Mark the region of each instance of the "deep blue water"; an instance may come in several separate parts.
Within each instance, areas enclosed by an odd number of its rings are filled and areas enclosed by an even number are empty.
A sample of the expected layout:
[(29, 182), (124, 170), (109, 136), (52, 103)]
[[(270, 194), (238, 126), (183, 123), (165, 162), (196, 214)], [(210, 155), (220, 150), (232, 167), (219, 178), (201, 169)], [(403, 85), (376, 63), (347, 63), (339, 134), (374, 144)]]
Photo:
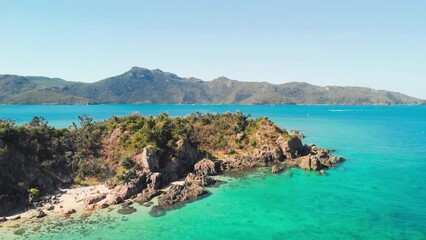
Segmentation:
[(140, 207), (136, 213), (125, 217), (100, 211), (94, 221), (78, 220), (59, 227), (54, 221), (42, 224), (44, 228), (28, 236), (37, 239), (79, 239), (83, 237), (89, 239), (426, 239), (426, 106), (251, 106), (229, 105), (95, 105), (91, 106), (0, 106), (0, 118), (9, 118), (17, 120), (18, 124), (29, 121), (34, 115), (46, 117), (53, 126), (67, 127), (82, 114), (89, 114), (97, 121), (116, 115), (125, 115), (136, 112), (145, 115), (156, 115), (164, 111), (173, 116), (181, 116), (196, 112), (232, 112), (241, 111), (257, 116), (268, 116), (283, 128), (300, 130), (307, 136), (304, 143), (315, 143), (321, 147), (337, 149), (336, 154), (344, 156), (347, 161), (334, 169), (327, 171), (327, 176), (319, 176), (314, 173), (295, 169), (276, 175), (270, 175), (261, 170), (244, 178), (229, 178), (228, 183), (209, 190), (213, 193), (205, 199), (188, 204), (181, 209), (169, 212), (163, 217), (154, 218), (147, 214), (147, 209)]

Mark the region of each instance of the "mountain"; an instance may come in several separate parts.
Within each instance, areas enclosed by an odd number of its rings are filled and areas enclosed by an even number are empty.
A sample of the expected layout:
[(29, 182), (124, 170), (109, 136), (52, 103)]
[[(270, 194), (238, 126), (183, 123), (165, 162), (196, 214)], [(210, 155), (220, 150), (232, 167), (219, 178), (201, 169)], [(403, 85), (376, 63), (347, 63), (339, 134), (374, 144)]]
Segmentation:
[(12, 75), (0, 75), (0, 103), (3, 104), (84, 104), (92, 101), (93, 100), (73, 95), (68, 94), (62, 91), (71, 85), (84, 85), (80, 83), (71, 82), (56, 78), (38, 77), (27, 77)]
[(164, 72), (158, 69), (150, 70), (144, 68), (134, 67), (123, 74), (92, 83), (71, 82), (56, 78), (36, 77), (27, 77), (12, 75), (0, 75), (0, 104), (79, 104), (102, 103), (125, 103), (129, 104), (146, 103), (223, 104), (342, 104), (365, 105), (372, 104), (377, 105), (426, 104), (425, 100), (411, 97), (400, 93), (359, 87), (346, 87), (330, 86), (322, 87), (300, 82), (293, 82), (276, 85), (265, 82), (243, 82), (221, 77), (207, 82), (196, 78), (183, 78), (172, 73)]

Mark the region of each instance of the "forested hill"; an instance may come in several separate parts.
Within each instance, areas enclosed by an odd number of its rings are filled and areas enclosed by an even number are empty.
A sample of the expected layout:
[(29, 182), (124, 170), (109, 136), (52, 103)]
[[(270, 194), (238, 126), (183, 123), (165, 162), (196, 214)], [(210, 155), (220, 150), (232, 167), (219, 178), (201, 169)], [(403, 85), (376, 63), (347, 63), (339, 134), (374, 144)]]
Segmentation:
[(28, 77), (12, 75), (0, 75), (0, 104), (85, 104), (108, 103), (124, 103), (135, 104), (140, 103), (213, 104), (333, 104), (366, 105), (370, 104), (381, 105), (416, 104), (425, 104), (425, 100), (412, 97), (399, 93), (360, 87), (316, 86), (301, 82), (292, 82), (281, 84), (272, 84), (265, 82), (247, 82), (232, 80), (225, 77), (221, 77), (210, 81), (205, 81), (195, 78), (182, 78), (172, 73), (164, 72), (158, 69), (150, 70), (143, 68), (134, 67), (123, 74), (92, 83), (71, 82), (56, 78), (38, 77)]

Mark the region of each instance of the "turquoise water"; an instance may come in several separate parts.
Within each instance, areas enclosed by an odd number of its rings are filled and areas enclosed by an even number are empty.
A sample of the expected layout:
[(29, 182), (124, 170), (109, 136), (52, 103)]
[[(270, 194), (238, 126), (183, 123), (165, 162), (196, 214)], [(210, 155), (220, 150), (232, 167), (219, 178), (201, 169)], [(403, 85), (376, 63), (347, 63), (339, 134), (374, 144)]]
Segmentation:
[(336, 168), (327, 172), (328, 176), (319, 176), (314, 173), (295, 169), (276, 175), (270, 175), (263, 169), (241, 178), (227, 178), (227, 183), (217, 188), (209, 188), (211, 194), (204, 199), (190, 203), (161, 217), (152, 217), (147, 213), (149, 208), (140, 206), (135, 214), (125, 216), (117, 214), (115, 209), (97, 212), (86, 220), (71, 219), (66, 222), (46, 220), (38, 231), (26, 230), (26, 238), (37, 239), (246, 239), (426, 239), (426, 134), (426, 106), (405, 106), (389, 107), (367, 106), (287, 106), (189, 105), (99, 105), (95, 106), (0, 106), (0, 118), (13, 118), (19, 123), (29, 121), (33, 115), (45, 116), (54, 126), (68, 126), (81, 114), (89, 114), (97, 120), (116, 115), (124, 115), (135, 112), (147, 115), (156, 115), (162, 111), (174, 116), (186, 115), (193, 112), (212, 112), (241, 111), (257, 116), (268, 116), (282, 127), (301, 130), (307, 136), (305, 143), (315, 142), (318, 146), (337, 149), (336, 154), (344, 156), (348, 160)]

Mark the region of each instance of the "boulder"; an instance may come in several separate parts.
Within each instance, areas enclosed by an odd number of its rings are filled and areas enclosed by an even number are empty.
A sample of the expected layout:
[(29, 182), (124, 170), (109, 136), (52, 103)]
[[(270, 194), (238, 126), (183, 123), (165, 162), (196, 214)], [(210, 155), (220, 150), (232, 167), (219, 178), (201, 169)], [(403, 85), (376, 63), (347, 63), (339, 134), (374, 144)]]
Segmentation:
[(317, 158), (319, 157), (314, 156), (310, 156), (310, 170), (318, 171), (322, 168), (320, 162), (321, 161)]
[(274, 165), (273, 165), (271, 169), (271, 173), (276, 174), (281, 172), (285, 170), (285, 167), (277, 164), (276, 164)]
[(198, 149), (194, 146), (192, 145), (188, 139), (181, 139), (175, 144), (177, 145), (176, 150), (176, 155), (177, 157), (175, 163), (176, 161), (176, 171), (179, 176), (181, 176), (186, 173), (192, 170), (193, 166), (197, 163), (198, 159), (198, 154), (199, 156)]
[(304, 147), (300, 138), (298, 137), (290, 137), (290, 139), (285, 140), (281, 137), (279, 137), (277, 141), (277, 143), (280, 147), (286, 159), (292, 159), (301, 156), (304, 151)]
[(323, 168), (322, 167), (321, 163), (317, 156), (307, 155), (309, 156), (300, 157), (298, 161), (300, 161), (299, 162), (298, 166), (302, 169), (307, 170), (311, 170), (318, 171)]
[(76, 213), (76, 210), (74, 209), (71, 209), (63, 211), (61, 215), (64, 217), (68, 217), (72, 214)]
[(159, 171), (159, 155), (157, 149), (153, 146), (150, 145), (146, 147), (143, 150), (140, 161), (140, 165), (152, 172)]
[(190, 200), (194, 200), (208, 193), (207, 190), (200, 186), (196, 184), (189, 184), (179, 185), (175, 184), (177, 185), (172, 185), (167, 191), (167, 192), (160, 197), (158, 201), (158, 205), (165, 207), (170, 207), (177, 203), (181, 202), (185, 202)]
[(187, 173), (192, 171), (195, 163), (199, 160), (199, 152), (196, 146), (192, 144), (188, 139), (182, 139), (177, 141), (175, 145), (175, 157), (171, 158), (165, 158), (162, 166), (162, 170), (164, 177), (168, 182), (177, 180), (187, 175)]
[(87, 211), (92, 211), (96, 209), (96, 205), (94, 204), (92, 204), (85, 207), (86, 212)]
[(108, 205), (112, 205), (119, 204), (123, 202), (123, 198), (122, 198), (115, 193), (111, 195), (107, 198), (106, 202)]
[(3, 218), (0, 218), (0, 223), (2, 222), (6, 222), (9, 220), (5, 217), (1, 217)]
[(93, 195), (92, 195), (85, 198), (83, 201), (86, 206), (90, 205), (94, 203), (96, 203), (104, 199), (105, 199), (107, 194), (105, 193), (101, 193)]
[(142, 194), (141, 194), (134, 200), (137, 202), (141, 204), (147, 202), (148, 202), (153, 198), (160, 195), (161, 193), (161, 191), (152, 189), (145, 189)]
[(198, 175), (214, 175), (218, 174), (219, 170), (218, 168), (221, 167), (213, 161), (205, 158), (201, 160), (194, 165), (194, 172)]
[(105, 202), (103, 203), (98, 206), (100, 209), (104, 209), (110, 206), (107, 202)]
[(129, 180), (129, 181), (117, 186), (115, 189), (115, 192), (117, 196), (124, 200), (136, 195), (139, 193), (145, 188), (146, 184), (146, 173), (136, 173), (136, 177)]
[(48, 215), (42, 210), (38, 210), (34, 216), (34, 217), (38, 218), (42, 218)]
[(208, 176), (204, 175), (197, 175), (193, 173), (189, 173), (185, 179), (185, 183), (188, 184), (195, 184), (201, 186), (209, 186), (215, 184), (216, 182), (214, 179)]
[(162, 179), (163, 177), (161, 173), (157, 172), (150, 174), (148, 174), (146, 181), (147, 187), (155, 190), (159, 189), (162, 185)]
[(333, 167), (337, 164), (342, 162), (346, 160), (342, 157), (336, 156), (328, 156), (326, 157), (320, 158), (320, 160), (321, 164), (328, 168), (332, 168)]
[(134, 207), (128, 206), (127, 207), (123, 207), (117, 211), (120, 214), (126, 215), (131, 214), (137, 211)]
[(303, 157), (302, 157), (298, 159), (299, 163), (298, 166), (302, 169), (306, 170), (310, 170), (310, 160), (311, 162), (310, 156), (305, 156)]

